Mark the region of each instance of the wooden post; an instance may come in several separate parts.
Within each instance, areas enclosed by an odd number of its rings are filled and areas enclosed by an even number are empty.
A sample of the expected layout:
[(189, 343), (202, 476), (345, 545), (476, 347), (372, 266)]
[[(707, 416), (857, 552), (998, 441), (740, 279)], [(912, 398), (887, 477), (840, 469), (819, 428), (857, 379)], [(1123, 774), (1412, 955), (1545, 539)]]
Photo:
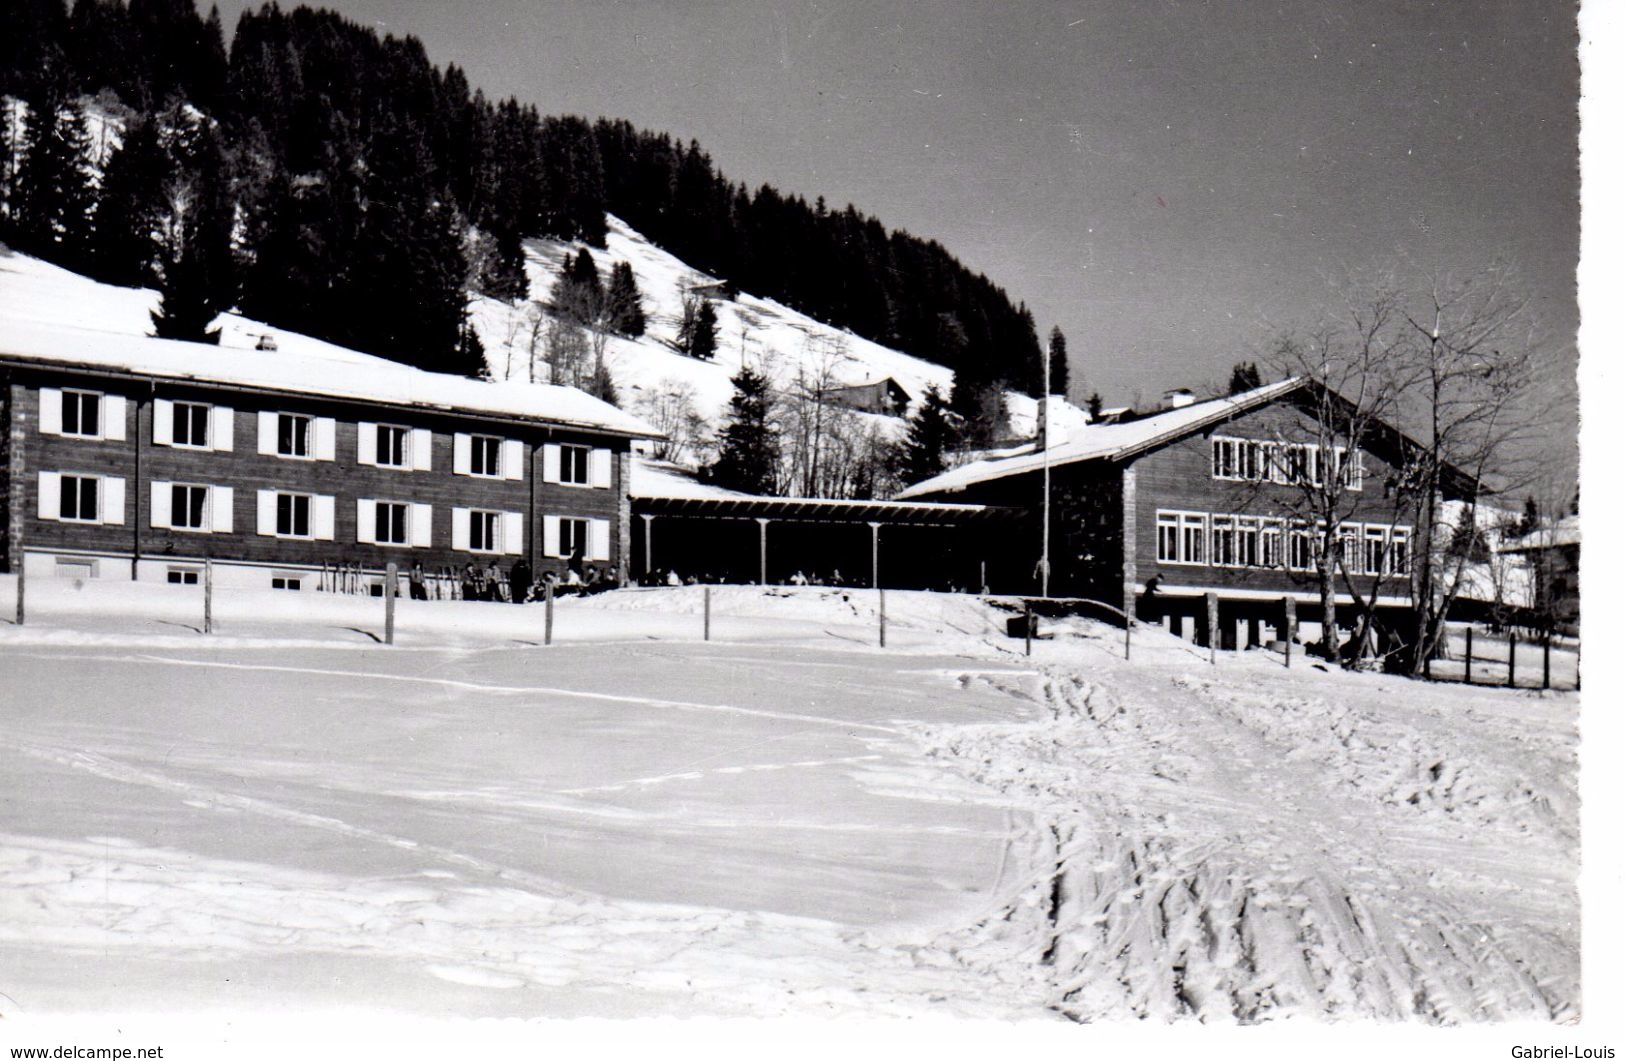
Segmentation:
[(385, 645), (392, 645), (394, 641), (395, 611), (395, 600), (397, 593), (397, 566), (393, 561), (386, 565), (384, 590), (385, 606)]
[(1033, 615), (1030, 601), (1024, 601), (1024, 619), (1025, 655), (1031, 656), (1033, 633)]
[(16, 625), (20, 626), (24, 625), (25, 617), (26, 554), (20, 554), (17, 572), (16, 599)]
[(212, 613), (212, 559), (205, 558), (204, 567), (204, 612), (203, 629), (205, 634), (211, 634), (213, 626)]
[(1550, 627), (1544, 631), (1543, 648), (1543, 670), (1542, 689), (1551, 689), (1551, 636)]
[(1210, 592), (1205, 594), (1207, 622), (1207, 632), (1210, 651), (1210, 664), (1216, 666), (1218, 645), (1220, 640), (1219, 619), (1219, 603), (1217, 594)]
[(1290, 670), (1292, 651), (1292, 647), (1297, 635), (1296, 599), (1288, 595), (1282, 598), (1283, 617), (1281, 634), (1284, 646), (1285, 664), (1286, 668)]
[(544, 645), (551, 645), (553, 637), (554, 615), (554, 582), (547, 579), (544, 583)]
[(1508, 655), (1507, 686), (1511, 688), (1516, 686), (1515, 669), (1515, 659), (1517, 644), (1516, 630), (1508, 626)]
[(1472, 684), (1471, 668), (1473, 659), (1472, 643), (1473, 639), (1473, 627), (1469, 624), (1466, 630), (1464, 684)]
[(883, 648), (886, 647), (886, 621), (885, 598), (884, 589), (877, 589), (879, 601), (879, 646)]
[(765, 586), (767, 582), (767, 531), (769, 520), (758, 516), (757, 520), (759, 527), (759, 585)]
[(988, 586), (986, 572), (986, 563), (985, 559), (980, 562), (980, 593), (984, 595), (988, 594)]
[(1133, 583), (1127, 583), (1124, 587), (1123, 609), (1125, 620), (1125, 661), (1130, 660), (1131, 648), (1131, 636), (1136, 608), (1135, 589)]
[(646, 580), (652, 579), (652, 524), (654, 516), (646, 513), (641, 515), (644, 526), (644, 575)]
[(871, 534), (871, 583), (873, 588), (879, 588), (879, 533), (881, 524), (877, 522), (870, 522)]
[(711, 623), (711, 593), (710, 586), (706, 585), (703, 589), (703, 638), (707, 643), (710, 639)]

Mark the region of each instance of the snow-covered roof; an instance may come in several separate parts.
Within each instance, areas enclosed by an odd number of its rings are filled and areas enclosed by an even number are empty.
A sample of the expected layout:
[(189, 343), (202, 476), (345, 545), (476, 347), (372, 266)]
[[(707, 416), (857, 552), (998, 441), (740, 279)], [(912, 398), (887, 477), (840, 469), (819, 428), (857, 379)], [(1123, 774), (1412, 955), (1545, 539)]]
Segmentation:
[(631, 497), (674, 499), (738, 499), (753, 496), (701, 482), (692, 470), (671, 462), (635, 456), (631, 464), (628, 492)]
[[(1283, 396), (1301, 384), (1300, 378), (1276, 382), (1233, 396), (1201, 402), (1125, 423), (1092, 423), (1068, 428), (1068, 440), (1048, 449), (1047, 462), (1052, 466), (1090, 460), (1127, 456)], [(973, 484), (1038, 470), (1046, 463), (1046, 454), (1035, 446), (1025, 446), (1011, 455), (974, 461), (908, 487), (897, 495), (906, 498), (961, 490)]]
[(568, 425), (639, 437), (654, 437), (660, 433), (638, 418), (575, 388), (517, 382), (497, 383), (426, 371), (358, 352), (321, 344), (297, 350), (262, 351), (152, 338), (94, 329), (19, 320), (0, 316), (0, 359), (92, 368), (157, 379), (213, 383), (407, 407), (482, 414)]
[(1500, 547), (1501, 552), (1518, 552), (1580, 545), (1580, 522), (1578, 516), (1572, 515), (1563, 518), (1554, 525), (1541, 527), (1528, 534), (1507, 542)]

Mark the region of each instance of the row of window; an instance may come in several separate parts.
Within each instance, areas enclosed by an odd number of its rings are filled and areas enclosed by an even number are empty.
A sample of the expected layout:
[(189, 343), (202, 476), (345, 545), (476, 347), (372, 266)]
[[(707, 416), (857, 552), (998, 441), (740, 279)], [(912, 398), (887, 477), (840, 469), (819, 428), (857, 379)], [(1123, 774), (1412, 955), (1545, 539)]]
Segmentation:
[(1329, 474), (1353, 491), (1363, 488), (1364, 462), (1363, 453), (1357, 449), (1349, 460), (1347, 447), (1333, 447), (1329, 453), (1316, 443), (1299, 443), (1215, 436), (1212, 440), (1212, 474), (1215, 479), (1250, 482), (1268, 482), (1291, 485), (1322, 485), (1324, 475)]
[[(1233, 514), (1160, 510), (1156, 513), (1157, 555), (1159, 563), (1239, 568), (1285, 569), (1292, 571), (1314, 571), (1323, 546), (1320, 531), (1301, 520)], [(1333, 547), (1342, 566), (1355, 575), (1401, 575), (1409, 571), (1411, 527), (1374, 523), (1341, 523)]]
[[(121, 526), (125, 519), (125, 481), (121, 477), (48, 472), (40, 472), (38, 515), (44, 520)], [(154, 528), (203, 533), (232, 533), (235, 490), (226, 486), (155, 481), (151, 485), (150, 523)], [(335, 539), (335, 497), (328, 495), (261, 489), (256, 496), (256, 534), (279, 538), (328, 541)], [(433, 505), (416, 502), (357, 498), (356, 539), (358, 543), (418, 548), (431, 546), (434, 521)], [(460, 551), (517, 555), (524, 552), (524, 518), (522, 513), (471, 508), (451, 507), (452, 549)], [(543, 517), (543, 555), (565, 558), (579, 554), (590, 560), (609, 561), (609, 520), (547, 515)]]
[[(40, 392), (40, 428), (43, 433), (85, 439), (123, 440), (126, 413), (124, 397), (70, 389), (42, 388)], [(153, 405), (153, 444), (173, 448), (225, 452), (234, 450), (235, 412), (224, 405), (155, 399)], [(336, 422), (334, 418), (260, 410), (257, 425), (259, 454), (297, 460), (331, 461), (336, 459)], [(433, 435), (429, 429), (361, 421), (357, 426), (357, 464), (422, 472), (432, 470)], [(461, 475), (518, 480), (523, 478), (526, 454), (522, 441), (487, 435), (457, 433), (453, 434), (453, 473)], [(609, 488), (612, 480), (612, 453), (607, 449), (552, 443), (543, 446), (543, 481), (554, 484)]]

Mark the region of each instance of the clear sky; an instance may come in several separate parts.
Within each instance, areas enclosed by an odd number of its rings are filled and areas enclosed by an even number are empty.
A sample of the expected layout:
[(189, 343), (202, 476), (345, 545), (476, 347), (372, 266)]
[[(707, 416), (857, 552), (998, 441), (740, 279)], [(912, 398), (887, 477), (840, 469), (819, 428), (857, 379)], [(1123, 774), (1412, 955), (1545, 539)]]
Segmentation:
[[(858, 207), (890, 226), (935, 239), (1032, 307), (1042, 333), (1058, 323), (1070, 339), (1074, 377), (1115, 404), (1224, 378), (1235, 360), (1261, 356), (1272, 337), (1332, 305), (1339, 275), (1388, 267), (1417, 278), (1439, 270), (1469, 271), (1499, 257), (1517, 264), (1551, 340), (1554, 378), (1572, 394), (1578, 225), (1576, 6), (1557, 0), (1292, 0), (1061, 0), (999, 3), (958, 0), (573, 0), (332, 0), (326, 5), (383, 31), (420, 36), (436, 64), (458, 62), (490, 97), (514, 95), (546, 112), (611, 116), (701, 142), (727, 176)], [(228, 31), (244, 3), (222, 3)]]

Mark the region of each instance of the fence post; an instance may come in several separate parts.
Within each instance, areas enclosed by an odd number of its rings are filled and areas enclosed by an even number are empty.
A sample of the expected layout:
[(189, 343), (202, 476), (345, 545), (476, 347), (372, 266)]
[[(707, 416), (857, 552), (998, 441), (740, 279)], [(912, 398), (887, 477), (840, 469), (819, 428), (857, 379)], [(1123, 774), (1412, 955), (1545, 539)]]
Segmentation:
[(1296, 599), (1288, 596), (1282, 598), (1283, 615), (1281, 635), (1284, 645), (1285, 665), (1288, 670), (1291, 664), (1292, 646), (1297, 634), (1296, 609)]
[(551, 645), (553, 637), (554, 615), (554, 583), (551, 579), (544, 583), (544, 645)]
[(1511, 688), (1516, 686), (1515, 669), (1515, 660), (1517, 641), (1515, 630), (1508, 626), (1508, 657), (1507, 686)]
[(1217, 660), (1217, 652), (1220, 638), (1219, 621), (1219, 602), (1217, 593), (1206, 593), (1205, 598), (1207, 617), (1207, 630), (1210, 653), (1210, 665), (1216, 666)]
[(1024, 618), (1025, 652), (1027, 656), (1031, 655), (1033, 632), (1033, 618), (1031, 601), (1024, 601)]
[(710, 586), (706, 585), (703, 589), (703, 638), (707, 643), (710, 639), (711, 621), (711, 593)]
[(213, 626), (212, 615), (212, 559), (205, 558), (204, 567), (204, 613), (203, 630), (205, 634), (211, 634)]
[(23, 626), (25, 618), (26, 554), (20, 556), (17, 572), (16, 603), (16, 625)]
[(1130, 660), (1131, 650), (1131, 638), (1136, 608), (1135, 589), (1132, 583), (1126, 583), (1124, 587), (1124, 605), (1123, 609), (1125, 620), (1125, 661)]
[(879, 646), (883, 648), (886, 647), (886, 621), (885, 598), (884, 589), (878, 589), (879, 605)]
[(387, 564), (385, 574), (384, 594), (385, 602), (385, 645), (392, 645), (394, 640), (395, 612), (395, 600), (397, 593), (397, 565), (392, 562)]
[(1544, 632), (1543, 645), (1543, 669), (1542, 688), (1549, 690), (1551, 686), (1550, 674), (1551, 670), (1551, 633), (1549, 625)]
[(1472, 685), (1472, 680), (1471, 668), (1473, 660), (1472, 642), (1473, 638), (1473, 627), (1469, 624), (1466, 630), (1464, 679), (1465, 684)]

